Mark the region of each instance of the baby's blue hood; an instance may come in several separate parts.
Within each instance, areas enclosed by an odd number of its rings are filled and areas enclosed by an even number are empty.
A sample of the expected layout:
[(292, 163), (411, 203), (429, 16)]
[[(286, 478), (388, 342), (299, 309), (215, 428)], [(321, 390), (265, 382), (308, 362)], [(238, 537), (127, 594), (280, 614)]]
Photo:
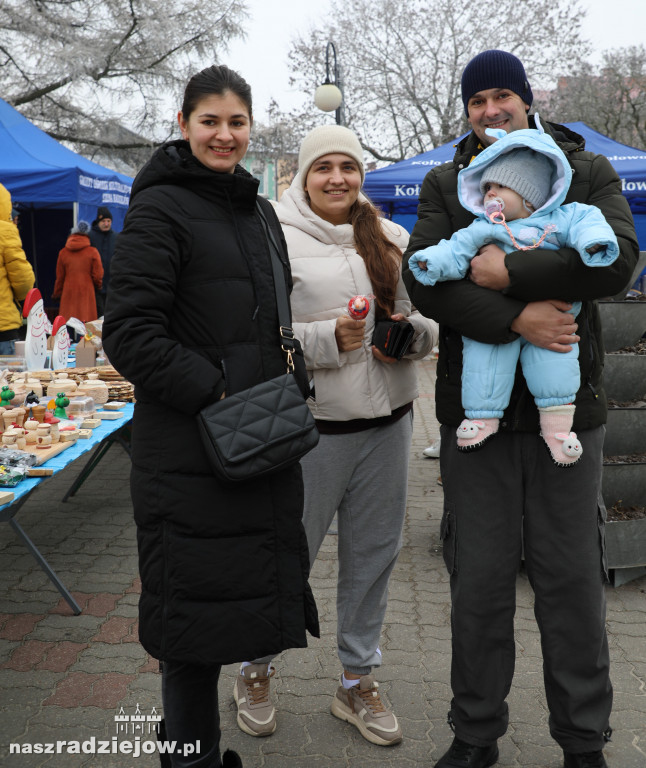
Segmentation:
[(479, 216), (484, 216), (483, 196), (480, 190), (480, 181), (484, 171), (491, 162), (503, 154), (519, 147), (525, 147), (546, 155), (552, 159), (555, 167), (552, 177), (551, 193), (543, 206), (537, 210), (543, 213), (548, 213), (561, 205), (566, 197), (572, 177), (572, 170), (565, 155), (549, 134), (544, 132), (537, 115), (534, 115), (537, 128), (516, 130), (508, 134), (501, 130), (490, 130), (491, 135), (497, 134), (498, 138), (475, 158), (468, 167), (458, 173), (458, 196), (462, 206)]

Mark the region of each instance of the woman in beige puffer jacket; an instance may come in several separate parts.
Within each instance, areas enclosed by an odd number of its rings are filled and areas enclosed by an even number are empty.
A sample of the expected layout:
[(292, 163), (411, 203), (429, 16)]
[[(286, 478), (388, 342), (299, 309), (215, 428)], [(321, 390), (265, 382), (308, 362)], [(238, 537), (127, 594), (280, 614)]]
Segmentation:
[[(363, 152), (355, 134), (346, 127), (321, 125), (306, 136), (299, 152), (299, 173), (275, 208), (288, 246), (293, 282), (291, 301), (294, 331), (302, 346), (311, 387), (309, 403), (320, 433), (319, 445), (301, 460), (305, 494), (303, 520), (312, 564), (336, 512), (338, 517), (337, 652), (344, 673), (331, 703), (331, 714), (354, 725), (370, 743), (386, 746), (398, 743), (403, 736), (396, 717), (381, 696), (372, 671), (381, 664), (380, 637), (386, 608), (389, 579), (400, 549), (406, 505), (408, 466), (412, 434), (413, 402), (418, 396), (415, 362), (429, 353), (437, 340), (437, 325), (413, 309), (400, 275), (402, 250), (407, 246), (408, 234), (399, 226), (383, 219), (360, 191), (364, 179)], [(402, 359), (387, 357), (371, 343), (376, 319), (409, 322), (414, 328), (413, 342)], [(275, 711), (268, 698), (271, 658), (255, 659), (253, 682), (265, 687), (262, 723), (246, 723), (243, 699), (238, 698), (240, 728), (254, 735), (266, 735), (276, 728)], [(354, 319), (348, 315), (348, 302), (355, 295), (367, 296), (371, 306), (365, 318)]]

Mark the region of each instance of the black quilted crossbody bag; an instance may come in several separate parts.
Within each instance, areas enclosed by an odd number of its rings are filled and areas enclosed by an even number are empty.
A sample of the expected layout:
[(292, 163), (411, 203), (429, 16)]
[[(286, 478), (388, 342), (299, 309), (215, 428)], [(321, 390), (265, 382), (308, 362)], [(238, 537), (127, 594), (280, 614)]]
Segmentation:
[(204, 408), (198, 415), (199, 429), (212, 467), (217, 477), (224, 482), (233, 483), (262, 477), (278, 471), (296, 462), (319, 442), (319, 434), (312, 416), (294, 376), (294, 335), (291, 327), (288, 300), (279, 250), (262, 209), (258, 203), (257, 207), (270, 251), (276, 296), (281, 347), (286, 359), (286, 373), (224, 398)]

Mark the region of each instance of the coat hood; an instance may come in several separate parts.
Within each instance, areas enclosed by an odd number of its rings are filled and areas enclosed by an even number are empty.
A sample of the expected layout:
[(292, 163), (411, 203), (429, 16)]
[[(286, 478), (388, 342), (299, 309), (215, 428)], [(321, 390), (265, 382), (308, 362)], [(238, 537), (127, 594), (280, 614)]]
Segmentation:
[(75, 233), (68, 236), (66, 243), (66, 248), (71, 251), (79, 251), (91, 245), (89, 236), (83, 234)]
[(550, 135), (545, 132), (539, 120), (538, 115), (534, 115), (536, 128), (516, 130), (510, 133), (496, 130), (487, 131), (497, 139), (473, 159), (470, 165), (458, 173), (458, 196), (462, 206), (478, 216), (484, 216), (483, 196), (480, 190), (480, 182), (485, 171), (494, 161), (513, 150), (520, 148), (528, 148), (548, 157), (553, 165), (550, 191), (546, 201), (536, 212), (547, 213), (559, 207), (565, 201), (572, 177), (572, 170), (565, 154)]
[(10, 193), (4, 186), (0, 184), (0, 221), (12, 222), (11, 212), (12, 208), (11, 197)]

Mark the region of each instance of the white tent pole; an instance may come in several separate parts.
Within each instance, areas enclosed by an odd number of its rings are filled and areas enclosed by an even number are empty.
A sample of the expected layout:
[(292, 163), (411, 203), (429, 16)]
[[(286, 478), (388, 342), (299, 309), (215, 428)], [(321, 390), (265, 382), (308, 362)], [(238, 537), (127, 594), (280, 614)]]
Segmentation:
[(78, 222), (79, 205), (78, 202), (73, 202), (73, 227), (76, 227)]

